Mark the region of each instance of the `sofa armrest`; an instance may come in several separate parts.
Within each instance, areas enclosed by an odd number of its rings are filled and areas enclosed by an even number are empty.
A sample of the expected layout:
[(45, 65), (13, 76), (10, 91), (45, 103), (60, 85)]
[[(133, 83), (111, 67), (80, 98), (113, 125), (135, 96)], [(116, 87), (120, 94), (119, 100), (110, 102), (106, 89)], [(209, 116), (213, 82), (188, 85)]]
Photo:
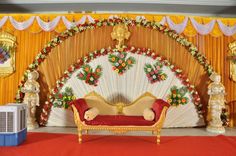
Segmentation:
[(152, 110), (154, 111), (155, 115), (155, 121), (158, 121), (162, 112), (162, 111), (164, 107), (168, 107), (171, 105), (165, 101), (161, 99), (157, 99), (157, 101), (156, 99), (152, 106)]
[(79, 114), (80, 120), (82, 121), (86, 120), (84, 118), (85, 111), (86, 112), (89, 108), (85, 100), (86, 99), (81, 98), (79, 99), (77, 99), (71, 102), (70, 101), (70, 105), (74, 105), (76, 108)]

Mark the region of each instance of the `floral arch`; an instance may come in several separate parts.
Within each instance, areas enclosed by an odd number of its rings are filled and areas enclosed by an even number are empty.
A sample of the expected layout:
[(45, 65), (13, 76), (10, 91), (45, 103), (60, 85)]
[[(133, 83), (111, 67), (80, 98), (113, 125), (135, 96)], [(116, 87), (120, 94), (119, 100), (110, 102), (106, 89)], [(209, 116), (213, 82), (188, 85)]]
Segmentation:
[[(36, 57), (32, 64), (30, 64), (28, 68), (25, 72), (21, 82), (19, 85), (19, 88), (17, 93), (16, 100), (17, 102), (21, 102), (24, 96), (21, 90), (27, 78), (27, 73), (32, 70), (37, 69), (39, 68), (41, 64), (45, 61), (47, 57), (51, 57), (48, 55), (52, 55), (51, 52), (70, 38), (76, 36), (76, 34), (81, 34), (86, 33), (86, 30), (90, 30), (102, 28), (102, 27), (113, 26), (120, 23), (124, 23), (130, 27), (142, 27), (146, 29), (144, 30), (151, 31), (156, 31), (159, 33), (163, 34), (172, 40), (173, 40), (178, 43), (186, 49), (185, 51), (189, 51), (188, 55), (191, 55), (203, 68), (207, 74), (208, 75), (210, 75), (213, 71), (212, 67), (209, 64), (205, 56), (201, 54), (193, 44), (183, 37), (179, 35), (165, 26), (162, 25), (154, 21), (148, 21), (144, 19), (135, 20), (124, 18), (112, 18), (114, 19), (96, 20), (93, 22), (95, 23), (79, 25), (69, 30), (67, 30), (56, 37), (49, 42), (40, 52)], [(49, 117), (46, 110), (50, 109), (50, 103), (45, 103), (43, 102), (40, 107), (45, 119)], [(88, 53), (83, 56), (88, 60), (92, 58), (91, 57)], [(61, 72), (57, 79), (60, 77), (61, 80), (63, 72)], [(152, 51), (151, 50), (151, 55), (156, 55), (156, 53)], [(45, 122), (40, 122), (41, 126), (45, 124)], [(44, 99), (45, 101), (47, 97), (49, 97), (44, 95)], [(59, 85), (54, 82), (54, 86)], [(77, 59), (82, 57), (80, 55)], [(114, 44), (110, 44), (111, 47)], [(208, 98), (205, 98), (205, 102), (206, 100)]]

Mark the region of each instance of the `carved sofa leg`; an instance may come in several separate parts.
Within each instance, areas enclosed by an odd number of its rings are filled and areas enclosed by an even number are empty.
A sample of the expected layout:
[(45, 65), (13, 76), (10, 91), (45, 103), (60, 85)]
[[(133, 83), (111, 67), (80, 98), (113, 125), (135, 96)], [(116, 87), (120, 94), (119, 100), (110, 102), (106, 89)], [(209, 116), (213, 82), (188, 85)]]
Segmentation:
[(159, 146), (160, 142), (160, 129), (158, 129), (157, 132), (157, 143)]
[(81, 145), (82, 141), (82, 128), (79, 124), (78, 129), (78, 141)]

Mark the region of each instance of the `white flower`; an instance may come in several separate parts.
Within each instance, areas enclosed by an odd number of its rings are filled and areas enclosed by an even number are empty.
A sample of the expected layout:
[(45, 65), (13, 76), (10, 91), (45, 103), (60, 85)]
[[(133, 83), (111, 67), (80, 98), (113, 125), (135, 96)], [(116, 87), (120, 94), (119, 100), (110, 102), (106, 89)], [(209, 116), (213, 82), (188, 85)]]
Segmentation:
[(90, 77), (90, 81), (93, 81), (95, 79), (92, 77)]
[(103, 53), (105, 51), (104, 47), (103, 50), (102, 48), (100, 52)]
[(151, 76), (154, 78), (152, 79), (156, 79), (156, 75)]
[(150, 72), (151, 72), (151, 68), (148, 68), (147, 71)]

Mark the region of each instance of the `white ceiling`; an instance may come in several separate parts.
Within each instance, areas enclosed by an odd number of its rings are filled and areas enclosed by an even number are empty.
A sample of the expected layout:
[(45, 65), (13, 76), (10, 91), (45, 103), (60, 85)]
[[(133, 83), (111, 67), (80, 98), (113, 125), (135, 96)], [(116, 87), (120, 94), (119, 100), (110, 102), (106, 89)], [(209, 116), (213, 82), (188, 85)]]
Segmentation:
[(0, 0), (0, 13), (12, 13), (51, 12), (58, 12), (56, 13), (65, 12), (79, 12), (83, 11), (106, 12), (126, 12), (153, 13), (174, 14), (176, 13), (181, 14), (196, 15), (217, 16), (232, 17), (236, 17), (236, 0), (33, 0)]

